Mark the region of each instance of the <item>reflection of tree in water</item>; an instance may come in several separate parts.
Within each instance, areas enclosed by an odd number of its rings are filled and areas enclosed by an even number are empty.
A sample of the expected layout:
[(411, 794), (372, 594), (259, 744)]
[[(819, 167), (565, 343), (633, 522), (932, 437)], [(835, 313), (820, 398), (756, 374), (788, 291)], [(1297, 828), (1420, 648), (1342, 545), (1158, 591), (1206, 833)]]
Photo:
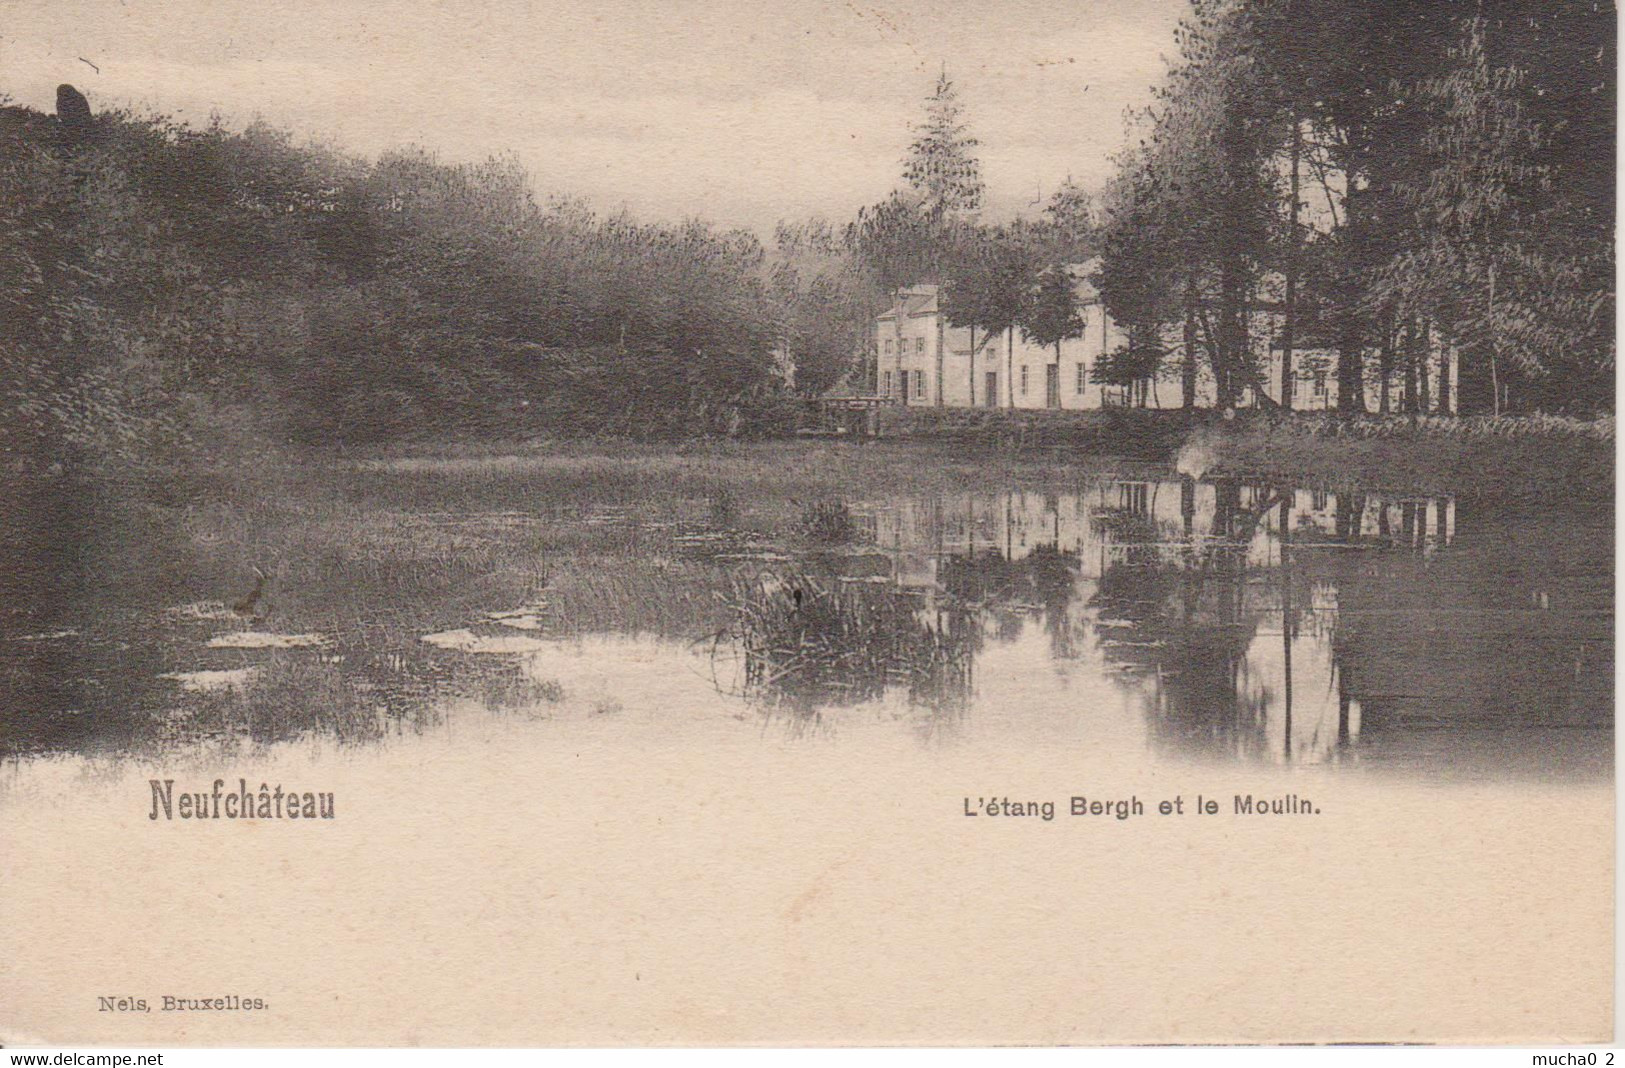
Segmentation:
[(1248, 598), (1248, 552), (1259, 525), (1280, 497), (1264, 488), (1254, 490), (1250, 506), (1242, 506), (1243, 487), (1236, 479), (1215, 482), (1213, 513), (1206, 537), (1196, 533), (1196, 483), (1182, 480), (1180, 524), (1157, 524), (1147, 508), (1097, 508), (1094, 525), (1102, 538), (1102, 567), (1097, 592), (1089, 606), (1096, 610), (1096, 635), (1106, 659), (1123, 670), (1125, 679), (1154, 679), (1157, 713), (1152, 730), (1176, 744), (1232, 753), (1261, 751), (1267, 744), (1268, 705), (1275, 694), (1248, 686), (1248, 652), (1265, 613)]
[[(431, 721), (435, 701), (485, 665), (464, 666), (419, 642), (418, 606), (408, 597), (420, 559), (392, 572), (387, 561), (369, 560), (367, 581), (352, 581), (341, 553), (303, 561), (325, 581), (307, 581), (279, 596), (270, 622), (245, 618), (230, 604), (254, 582), (250, 566), (230, 547), (240, 542), (207, 537), (236, 516), (195, 480), (166, 485), (163, 497), (136, 503), (74, 485), (31, 485), (20, 490), (25, 508), (0, 511), (0, 705), (0, 754), (52, 752), (157, 753), (195, 744), (269, 745), (308, 735), (360, 742)], [(278, 649), (210, 643), (242, 630), (321, 633), (331, 639), (317, 647)], [(450, 587), (472, 589), (467, 570), (448, 566)]]
[(1096, 520), (1103, 539), (1096, 628), (1104, 655), (1147, 700), (1153, 731), (1165, 741), (1227, 755), (1298, 759), (1340, 759), (1381, 742), (1386, 751), (1474, 744), (1471, 732), (1522, 727), (1606, 727), (1611, 713), (1612, 672), (1611, 651), (1612, 598), (1597, 577), (1612, 574), (1606, 539), (1571, 536), (1568, 516), (1474, 511), (1474, 503), (1435, 497), (1385, 497), (1350, 491), (1302, 495), (1222, 481), (1212, 485), (1210, 522), (1198, 517), (1196, 486), (1182, 486), (1180, 520), (1159, 525), (1124, 509), (1106, 509)]
[(1050, 635), (1052, 655), (1059, 659), (1070, 659), (1076, 656), (1069, 607), (1076, 594), (1076, 577), (1080, 569), (1080, 562), (1075, 553), (1068, 553), (1052, 547), (1039, 546), (1024, 561), (1037, 602), (1043, 607), (1045, 630)]
[[(1282, 488), (1221, 479), (1208, 482), (1108, 483), (1094, 503), (1092, 486), (1069, 500), (993, 494), (956, 508), (924, 507), (902, 512), (889, 554), (871, 553), (859, 569), (851, 556), (832, 552), (746, 596), (750, 692), (814, 722), (819, 708), (881, 699), (920, 710), (919, 728), (933, 734), (958, 724), (971, 703), (976, 659), (987, 645), (1015, 643), (1042, 618), (1051, 657), (1093, 672), (1098, 655), (1135, 698), (1159, 744), (1231, 759), (1342, 760), (1447, 744), (1435, 729), (1604, 725), (1612, 683), (1611, 598), (1596, 576), (1611, 574), (1606, 538), (1576, 538), (1562, 528), (1570, 516), (1487, 516), (1447, 499)], [(1085, 606), (1077, 599), (1086, 562), (1092, 595)], [(1080, 620), (1092, 629), (1098, 654), (1081, 642)]]
[(1337, 649), (1341, 687), (1359, 707), (1361, 733), (1417, 734), (1470, 727), (1504, 730), (1524, 727), (1607, 728), (1613, 721), (1613, 548), (1605, 533), (1613, 517), (1602, 512), (1513, 510), (1464, 497), (1448, 507), (1442, 499), (1378, 500), (1363, 541), (1378, 551), (1328, 562), (1340, 572)]
[(1046, 631), (1051, 636), (1052, 654), (1061, 659), (1073, 656), (1069, 608), (1076, 595), (1076, 581), (1081, 565), (1077, 554), (1049, 545), (1038, 545), (1020, 559), (1011, 560), (997, 550), (944, 557), (938, 571), (938, 582), (948, 599), (976, 612), (976, 631), (981, 633), (980, 617), (991, 613), (1000, 640), (1012, 640), (1020, 635), (1023, 619), (1022, 610), (1040, 609)]

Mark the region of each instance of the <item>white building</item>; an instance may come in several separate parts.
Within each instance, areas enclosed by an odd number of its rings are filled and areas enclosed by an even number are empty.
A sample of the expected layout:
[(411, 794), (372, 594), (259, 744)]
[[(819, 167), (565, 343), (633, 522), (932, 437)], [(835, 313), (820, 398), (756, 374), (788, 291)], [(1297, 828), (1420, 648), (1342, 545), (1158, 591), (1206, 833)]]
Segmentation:
[[(1075, 270), (1079, 313), (1085, 326), (1081, 337), (1043, 348), (1028, 341), (1017, 327), (994, 333), (949, 325), (939, 307), (939, 286), (917, 285), (900, 290), (892, 307), (876, 318), (874, 337), (878, 391), (910, 406), (1086, 409), (1126, 403), (1126, 390), (1092, 383), (1090, 376), (1100, 356), (1127, 343), (1126, 333), (1106, 315), (1095, 288), (1080, 276), (1093, 264)], [(1163, 398), (1165, 406), (1177, 406), (1178, 398)]]
[[(949, 325), (940, 309), (938, 285), (916, 285), (899, 290), (891, 307), (875, 319), (873, 340), (878, 392), (910, 407), (1093, 409), (1131, 404), (1129, 388), (1097, 384), (1091, 377), (1101, 356), (1128, 345), (1127, 331), (1109, 317), (1089, 276), (1099, 265), (1097, 260), (1072, 268), (1083, 335), (1056, 346), (1041, 347), (1026, 340), (1018, 326), (995, 334)], [(1337, 405), (1337, 357), (1334, 351), (1301, 342), (1294, 350), (1293, 409), (1301, 410), (1331, 409)], [(1279, 401), (1282, 315), (1276, 306), (1257, 305), (1248, 319), (1253, 362), (1270, 398)], [(1454, 412), (1456, 367), (1453, 349), (1433, 334), (1419, 385), (1426, 407), (1436, 411), (1441, 396)], [(1170, 355), (1170, 368), (1145, 391), (1146, 404), (1153, 408), (1178, 408), (1184, 403), (1177, 362), (1184, 360), (1182, 330), (1170, 329), (1163, 342)], [(1217, 391), (1206, 359), (1200, 359), (1195, 401), (1201, 407), (1213, 406)], [(1382, 391), (1375, 353), (1367, 354), (1366, 409), (1377, 411)], [(1391, 407), (1397, 411), (1405, 373), (1396, 357), (1389, 383)], [(1238, 404), (1246, 408), (1258, 402), (1246, 383), (1238, 385)]]

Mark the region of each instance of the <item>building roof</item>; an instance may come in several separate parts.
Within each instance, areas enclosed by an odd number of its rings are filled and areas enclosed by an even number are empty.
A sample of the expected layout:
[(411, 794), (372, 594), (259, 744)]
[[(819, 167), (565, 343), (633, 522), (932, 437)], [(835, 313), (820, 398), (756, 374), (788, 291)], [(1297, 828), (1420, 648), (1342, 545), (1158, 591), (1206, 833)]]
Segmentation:
[[(934, 314), (938, 311), (938, 299), (939, 287), (933, 284), (929, 285), (922, 284), (903, 288), (898, 292), (903, 313), (906, 317), (911, 317)], [(897, 318), (898, 305), (894, 304), (892, 308), (876, 317), (880, 320), (893, 320)]]
[(1079, 303), (1090, 304), (1099, 302), (1100, 294), (1092, 279), (1094, 274), (1100, 269), (1102, 262), (1101, 257), (1094, 257), (1081, 263), (1067, 265), (1067, 270), (1074, 282), (1074, 292)]
[[(903, 315), (909, 318), (936, 314), (939, 309), (939, 286), (934, 284), (919, 284), (899, 289), (897, 294)], [(1081, 263), (1069, 264), (1065, 268), (1073, 280), (1076, 297), (1079, 304), (1085, 305), (1098, 303), (1101, 296), (1090, 278), (1101, 266), (1101, 258), (1095, 257)], [(876, 321), (895, 321), (898, 317), (899, 303), (894, 303), (892, 307), (876, 316)]]

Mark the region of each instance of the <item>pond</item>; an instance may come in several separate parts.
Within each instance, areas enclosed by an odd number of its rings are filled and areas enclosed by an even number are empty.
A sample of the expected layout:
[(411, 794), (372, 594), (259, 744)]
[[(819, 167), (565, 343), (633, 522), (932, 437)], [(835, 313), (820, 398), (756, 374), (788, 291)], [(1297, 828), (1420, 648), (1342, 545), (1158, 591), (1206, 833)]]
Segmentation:
[[(783, 445), (676, 452), (425, 459), (335, 457), (142, 484), (38, 487), (0, 522), (12, 563), (0, 571), (0, 953), (52, 977), (8, 992), (8, 1007), (44, 1032), (107, 1044), (764, 1044), (1480, 1040), (1527, 1016), (1536, 1035), (1589, 1035), (1609, 1011), (1612, 952), (1612, 543), (1610, 502), (1517, 508), (1474, 497), (1182, 476), (1152, 465), (907, 448)], [(99, 1012), (95, 996), (221, 993), (263, 1000), (255, 1014)], [(315, 819), (186, 819), (179, 799), (226, 806), (296, 792)]]
[(172, 753), (190, 746), (280, 743), (314, 735), (364, 746), (407, 732), (432, 734), (474, 714), (527, 725), (584, 721), (609, 745), (725, 734), (831, 750), (904, 741), (924, 749), (1080, 751), (1111, 765), (1308, 765), (1449, 779), (1608, 778), (1612, 775), (1613, 558), (1611, 501), (1510, 509), (1485, 499), (1186, 477), (1140, 464), (978, 461), (895, 446), (800, 455), (786, 468), (773, 457), (406, 460), (347, 462), (255, 492), (207, 482), (138, 503), (42, 496), (12, 538), (7, 614), (0, 618), (0, 703), (10, 710), (0, 740), (7, 755)]

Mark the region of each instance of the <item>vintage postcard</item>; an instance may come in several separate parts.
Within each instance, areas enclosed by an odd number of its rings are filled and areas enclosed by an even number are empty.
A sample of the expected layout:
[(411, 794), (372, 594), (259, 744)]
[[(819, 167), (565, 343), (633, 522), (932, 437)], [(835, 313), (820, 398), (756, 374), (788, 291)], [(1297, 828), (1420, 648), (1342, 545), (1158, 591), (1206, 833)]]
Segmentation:
[(1042, 0), (950, 2), (435, 0), (0, 0), (0, 1043), (9, 1046), (583, 1046), (1609, 1042), (1614, 1035), (1615, 9), (1592, 0)]

